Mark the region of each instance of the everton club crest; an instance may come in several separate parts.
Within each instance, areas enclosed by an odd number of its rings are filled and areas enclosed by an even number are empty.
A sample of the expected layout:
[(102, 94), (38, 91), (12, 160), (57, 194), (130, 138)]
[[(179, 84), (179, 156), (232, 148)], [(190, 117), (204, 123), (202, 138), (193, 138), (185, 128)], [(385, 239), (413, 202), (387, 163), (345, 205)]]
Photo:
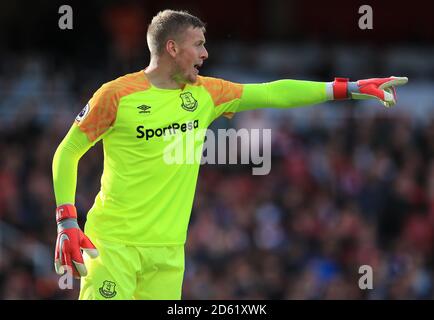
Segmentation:
[(185, 92), (180, 94), (180, 99), (181, 97), (182, 101), (181, 107), (187, 111), (193, 112), (197, 108), (198, 104), (197, 100), (192, 96), (191, 92)]
[(116, 285), (115, 283), (111, 281), (105, 280), (103, 283), (102, 287), (99, 288), (99, 291), (102, 296), (106, 298), (113, 298), (117, 293), (115, 290)]

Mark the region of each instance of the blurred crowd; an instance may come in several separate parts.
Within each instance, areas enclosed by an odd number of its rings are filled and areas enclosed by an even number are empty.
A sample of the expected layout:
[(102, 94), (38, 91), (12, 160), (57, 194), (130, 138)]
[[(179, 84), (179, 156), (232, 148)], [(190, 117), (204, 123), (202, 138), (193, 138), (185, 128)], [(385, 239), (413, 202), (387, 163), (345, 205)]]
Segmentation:
[[(433, 299), (434, 189), (434, 145), (431, 138), (434, 133), (434, 118), (426, 128), (413, 127), (409, 118), (377, 116), (368, 119), (356, 119), (349, 114), (336, 129), (326, 129), (318, 122), (302, 130), (296, 130), (289, 119), (284, 119), (278, 129), (273, 131), (272, 170), (268, 176), (252, 176), (244, 168), (203, 168), (199, 182), (187, 249), (189, 256), (184, 294), (187, 298), (234, 299)], [(358, 283), (363, 273), (358, 269), (365, 265), (373, 267), (373, 290), (360, 290)]]
[[(205, 165), (201, 167), (186, 247), (186, 270), (183, 291), (183, 299), (434, 299), (434, 116), (421, 125), (404, 112), (390, 112), (364, 117), (356, 116), (355, 110), (363, 106), (341, 103), (334, 110), (342, 115), (332, 128), (319, 116), (300, 128), (284, 109), (279, 119), (272, 120), (272, 167), (269, 175), (253, 177), (250, 165)], [(1, 77), (0, 88), (2, 92), (0, 127), (0, 267), (0, 299), (77, 299), (79, 283), (75, 281), (73, 290), (60, 290), (53, 265), (53, 256), (56, 238), (55, 209), (51, 169), (52, 157), (58, 145), (86, 101), (82, 92), (70, 92), (70, 74), (40, 73), (37, 65), (30, 63), (24, 66), (16, 79)], [(103, 161), (102, 148), (100, 142), (80, 160), (76, 201), (81, 226), (98, 191)], [(373, 289), (361, 290), (359, 286), (360, 267), (368, 265), (373, 269)], [(245, 118), (240, 113), (228, 126), (237, 124), (237, 117), (243, 119), (238, 125), (253, 128), (263, 122)], [(410, 110), (412, 106), (398, 106), (403, 110)]]

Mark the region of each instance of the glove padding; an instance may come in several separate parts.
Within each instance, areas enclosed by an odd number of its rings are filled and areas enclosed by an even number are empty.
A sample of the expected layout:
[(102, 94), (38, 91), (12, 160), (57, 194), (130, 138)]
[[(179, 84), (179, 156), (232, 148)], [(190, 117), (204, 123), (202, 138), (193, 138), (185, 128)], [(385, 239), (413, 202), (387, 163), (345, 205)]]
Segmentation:
[(56, 215), (58, 230), (55, 253), (55, 269), (57, 274), (62, 275), (67, 269), (72, 270), (74, 278), (79, 278), (87, 275), (87, 270), (84, 263), (81, 250), (85, 251), (91, 258), (95, 258), (99, 255), (98, 251), (91, 241), (81, 230), (77, 222), (76, 208), (72, 205), (62, 205), (57, 208)]
[(397, 101), (396, 88), (394, 87), (406, 84), (408, 81), (408, 77), (395, 77), (394, 76), (387, 78), (375, 78), (360, 80), (353, 82), (348, 82), (348, 79), (344, 78), (336, 78), (333, 84), (334, 95), (336, 99), (344, 99), (348, 98), (357, 99), (370, 99), (377, 98), (385, 107), (390, 107), (395, 105)]

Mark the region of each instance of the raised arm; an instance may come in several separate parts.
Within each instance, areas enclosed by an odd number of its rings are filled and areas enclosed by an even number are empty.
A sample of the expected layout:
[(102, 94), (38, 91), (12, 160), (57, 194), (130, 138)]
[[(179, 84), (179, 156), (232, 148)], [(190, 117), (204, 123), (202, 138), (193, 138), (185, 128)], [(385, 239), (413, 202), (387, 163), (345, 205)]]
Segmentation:
[(322, 82), (284, 79), (266, 83), (250, 84), (241, 84), (228, 81), (222, 79), (202, 77), (202, 82), (210, 94), (213, 100), (215, 108), (215, 114), (214, 119), (222, 115), (230, 118), (236, 112), (262, 108), (289, 108), (306, 106), (318, 104), (330, 100), (357, 99), (378, 99), (385, 107), (390, 107), (396, 104), (397, 98), (395, 87), (407, 83), (408, 79), (404, 77), (374, 78), (355, 81), (351, 82), (346, 78), (337, 78), (332, 82)]
[(350, 82), (345, 78), (337, 78), (332, 82), (321, 82), (294, 80), (280, 80), (272, 82), (260, 84), (245, 84), (243, 90), (238, 111), (242, 111), (259, 108), (285, 108), (298, 107), (317, 104), (330, 100), (355, 99), (378, 99), (381, 103), (387, 107), (393, 106), (397, 101), (395, 86), (403, 85), (409, 80), (405, 77), (392, 77), (388, 78), (377, 78), (361, 80), (354, 82)]

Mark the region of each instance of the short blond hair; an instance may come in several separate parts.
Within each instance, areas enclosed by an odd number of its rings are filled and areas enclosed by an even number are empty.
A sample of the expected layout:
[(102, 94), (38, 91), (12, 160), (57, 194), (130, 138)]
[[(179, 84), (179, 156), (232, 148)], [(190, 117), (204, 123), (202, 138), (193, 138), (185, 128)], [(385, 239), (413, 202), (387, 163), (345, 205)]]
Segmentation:
[(186, 11), (165, 10), (159, 12), (152, 20), (147, 29), (147, 40), (149, 49), (152, 55), (160, 55), (163, 51), (167, 41), (171, 38), (175, 38), (190, 27), (202, 29), (205, 33), (205, 23), (195, 16), (192, 15)]

